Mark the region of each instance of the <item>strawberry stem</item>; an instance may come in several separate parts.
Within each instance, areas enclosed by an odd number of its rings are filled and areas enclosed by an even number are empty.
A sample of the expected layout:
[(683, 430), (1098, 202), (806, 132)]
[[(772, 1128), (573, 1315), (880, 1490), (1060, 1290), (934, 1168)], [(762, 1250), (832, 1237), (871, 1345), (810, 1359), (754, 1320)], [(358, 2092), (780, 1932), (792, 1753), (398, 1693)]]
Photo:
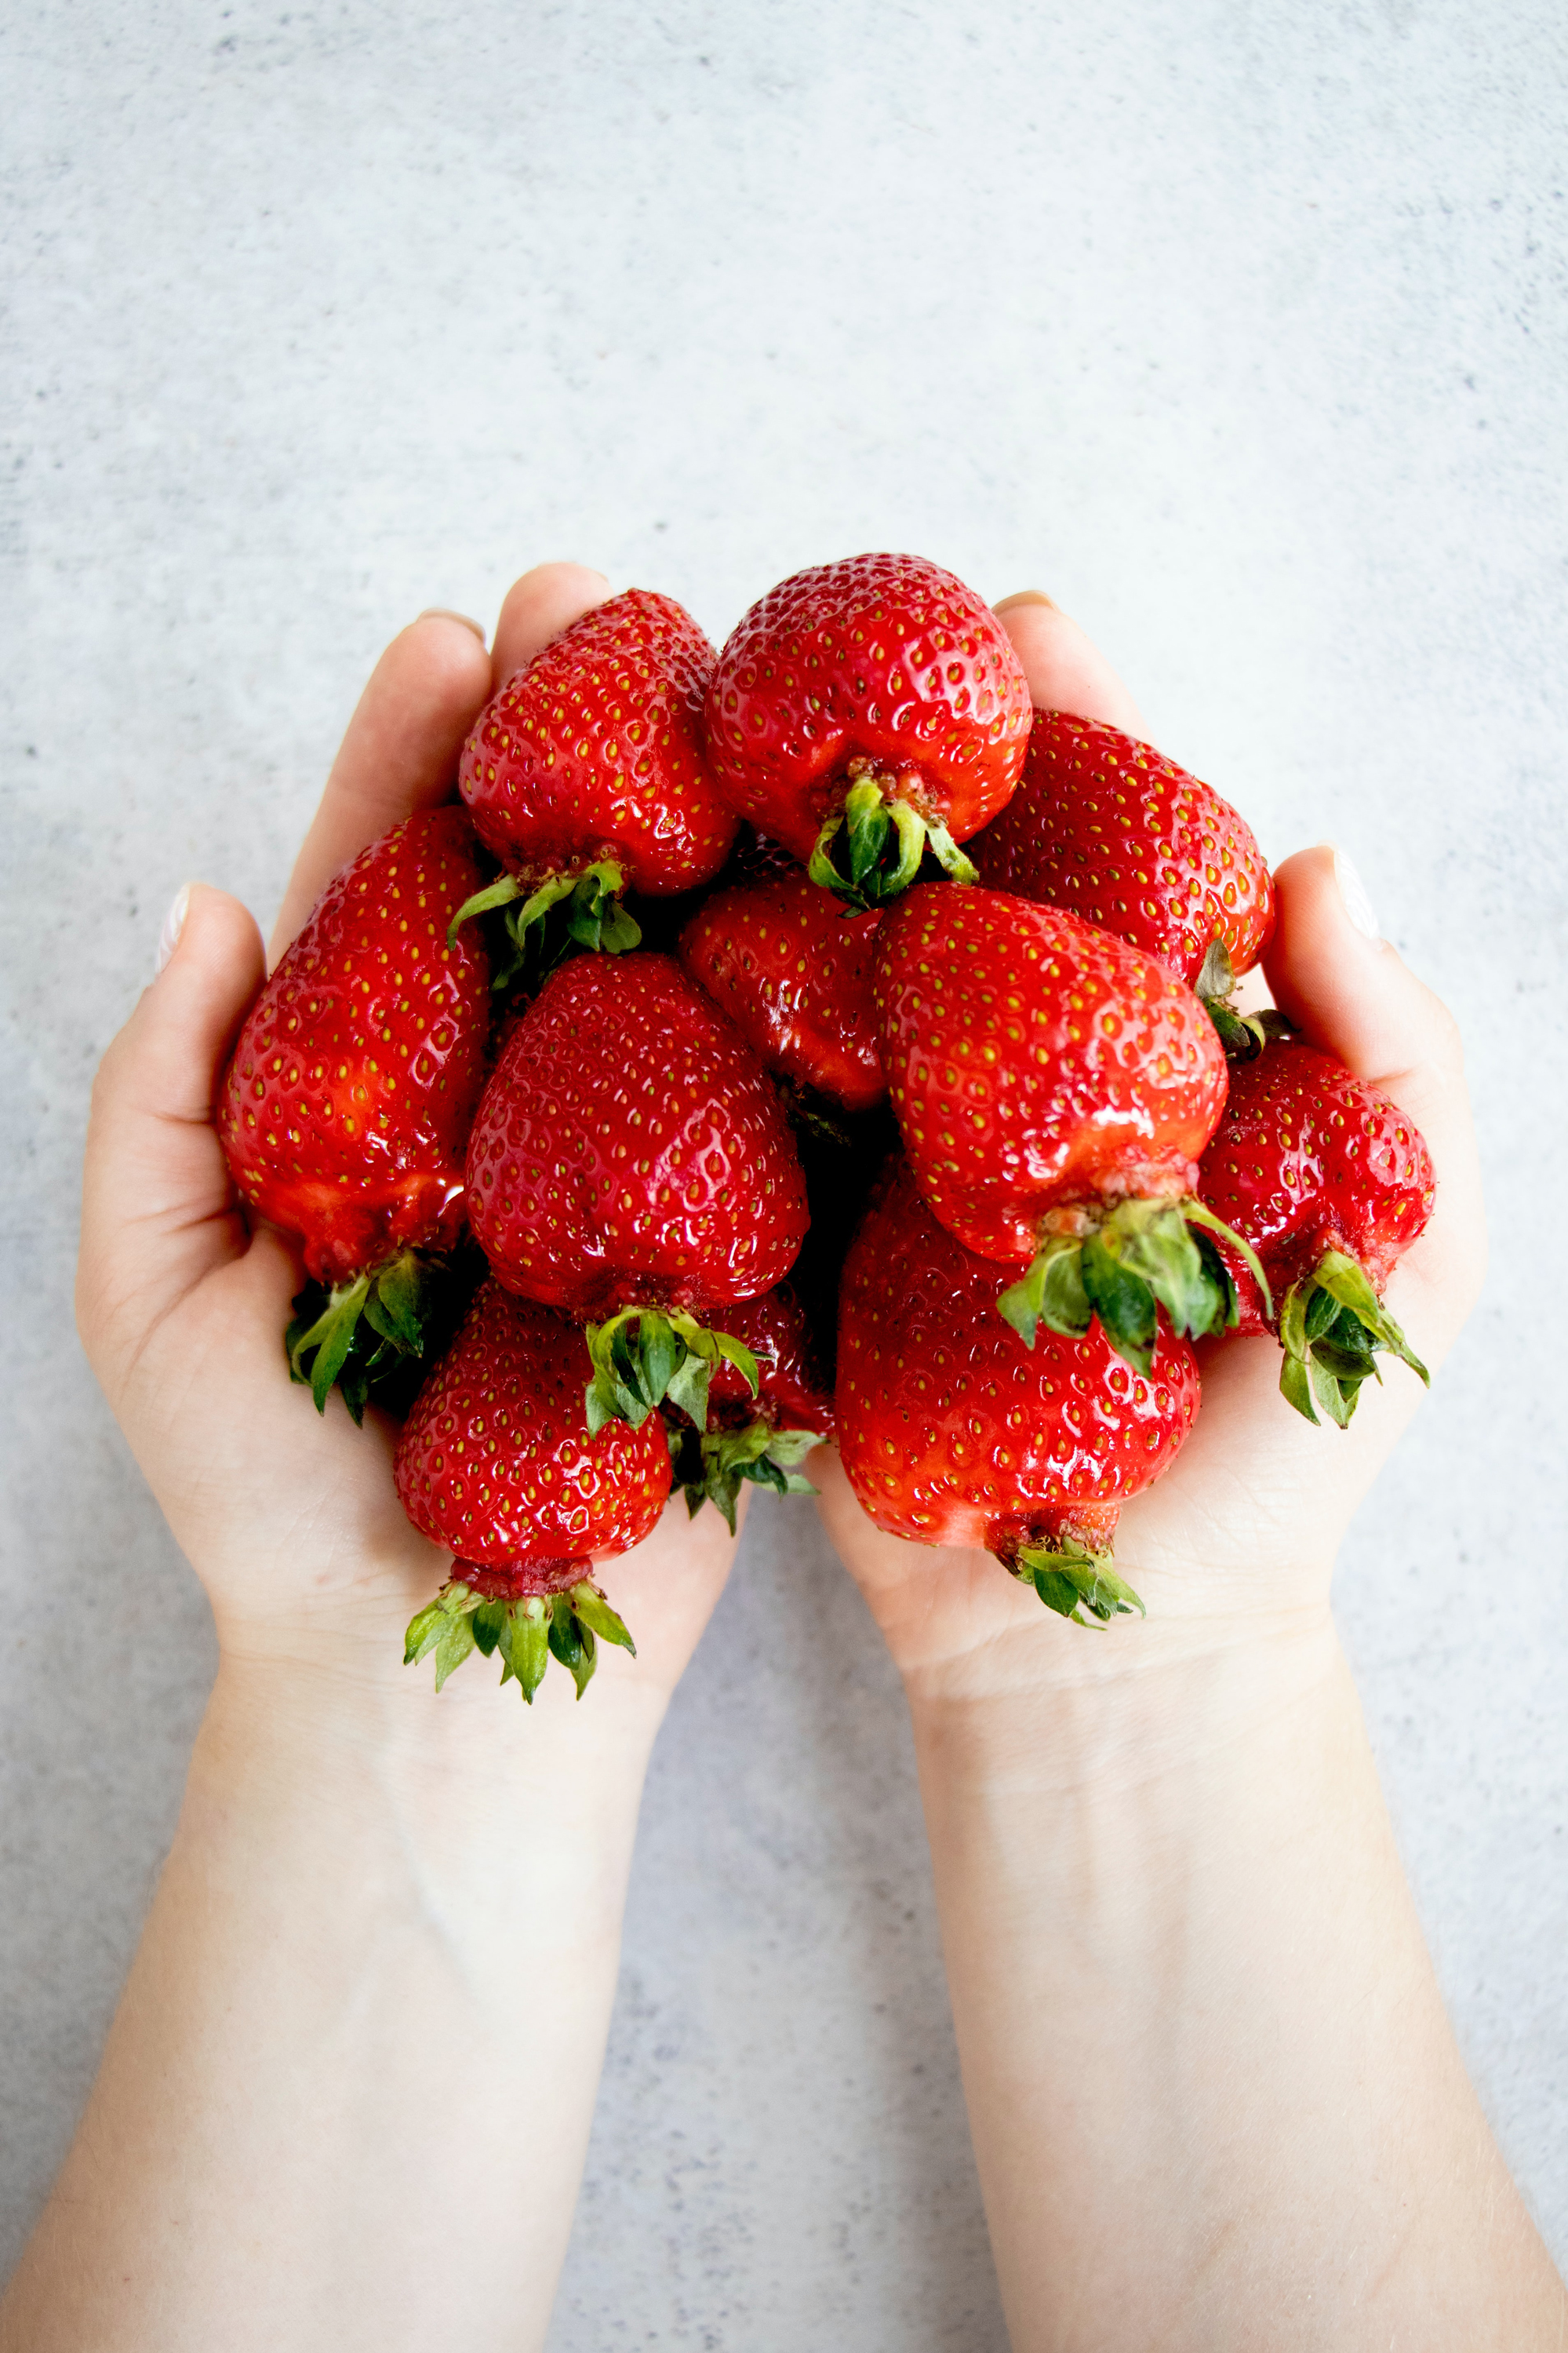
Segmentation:
[(283, 1337), (292, 1381), (310, 1385), (318, 1411), (322, 1414), (335, 1385), (357, 1426), (361, 1424), (366, 1402), (387, 1402), (387, 1381), (426, 1353), (434, 1304), (434, 1262), (414, 1249), (405, 1249), (378, 1266), (329, 1290), (311, 1282), (293, 1300), (295, 1314)]
[(626, 882), (623, 868), (608, 859), (580, 869), (551, 875), (530, 891), (515, 875), (507, 874), (465, 902), (453, 917), (447, 932), (450, 943), (464, 921), (500, 912), (503, 940), (491, 957), (491, 989), (498, 992), (510, 986), (521, 973), (536, 983), (576, 946), (610, 954), (626, 953), (639, 944), (642, 930), (620, 902)]
[(1384, 1310), (1361, 1264), (1347, 1254), (1330, 1250), (1311, 1276), (1290, 1285), (1281, 1303), (1278, 1331), (1285, 1355), (1279, 1380), (1280, 1394), (1309, 1421), (1319, 1424), (1314, 1401), (1338, 1428), (1349, 1427), (1363, 1383), (1368, 1376), (1382, 1380), (1375, 1358), (1379, 1350), (1397, 1355), (1429, 1388), (1431, 1376), (1406, 1343), (1402, 1328)]
[(928, 848), (950, 879), (969, 884), (978, 881), (976, 871), (941, 820), (924, 818), (895, 790), (893, 780), (868, 771), (868, 763), (854, 760), (848, 769), (852, 781), (841, 807), (822, 826), (807, 868), (812, 880), (835, 892), (858, 912), (868, 911), (899, 897), (916, 881)]
[(1026, 1273), (998, 1296), (998, 1309), (1032, 1349), (1039, 1324), (1065, 1336), (1082, 1337), (1096, 1314), (1117, 1354), (1145, 1377), (1151, 1372), (1160, 1307), (1175, 1333), (1193, 1337), (1218, 1335), (1239, 1321), (1237, 1289), (1208, 1235), (1228, 1241), (1244, 1258), (1270, 1312), (1269, 1286), (1251, 1247), (1194, 1197), (1179, 1200), (1133, 1199), (1119, 1202), (1088, 1233), (1048, 1231)]
[(594, 1435), (614, 1419), (638, 1429), (649, 1412), (667, 1399), (687, 1415), (700, 1431), (707, 1425), (709, 1385), (713, 1368), (722, 1359), (737, 1366), (755, 1397), (761, 1375), (753, 1353), (734, 1336), (708, 1329), (679, 1311), (631, 1306), (584, 1331), (594, 1374), (584, 1391), (588, 1434)]
[(1003, 1562), (1020, 1582), (1033, 1585), (1042, 1603), (1079, 1626), (1109, 1624), (1118, 1614), (1147, 1614), (1139, 1595), (1113, 1572), (1111, 1546), (1098, 1548), (1066, 1532), (1020, 1545)]
[(435, 1653), (437, 1692), (475, 1649), (487, 1657), (499, 1651), (502, 1662), (501, 1684), (515, 1679), (530, 1706), (552, 1655), (572, 1673), (580, 1700), (596, 1667), (596, 1640), (603, 1639), (636, 1653), (633, 1638), (601, 1590), (585, 1577), (563, 1590), (503, 1598), (484, 1595), (455, 1574), (434, 1600), (414, 1617), (405, 1633), (405, 1663), (413, 1664)]
[(766, 1486), (782, 1494), (818, 1493), (796, 1467), (814, 1447), (825, 1441), (821, 1433), (774, 1427), (759, 1418), (741, 1429), (701, 1431), (681, 1425), (668, 1427), (673, 1487), (685, 1492), (689, 1514), (694, 1518), (705, 1502), (711, 1502), (735, 1534), (738, 1496), (743, 1481)]

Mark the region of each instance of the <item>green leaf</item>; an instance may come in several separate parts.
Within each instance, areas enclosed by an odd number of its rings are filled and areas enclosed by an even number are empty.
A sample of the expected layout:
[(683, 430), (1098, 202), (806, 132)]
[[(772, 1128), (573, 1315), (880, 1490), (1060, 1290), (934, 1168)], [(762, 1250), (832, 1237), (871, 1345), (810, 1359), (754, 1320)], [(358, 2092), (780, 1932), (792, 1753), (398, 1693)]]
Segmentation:
[(1346, 1253), (1326, 1251), (1316, 1271), (1315, 1281), (1359, 1320), (1381, 1347), (1399, 1356), (1429, 1388), (1430, 1375), (1407, 1345), (1402, 1328), (1384, 1310), (1362, 1266)]
[(663, 1315), (645, 1314), (640, 1323), (639, 1388), (644, 1398), (655, 1403), (664, 1398), (683, 1355), (683, 1343)]
[(595, 1634), (579, 1620), (566, 1593), (552, 1596), (548, 1637), (549, 1650), (573, 1675), (579, 1701), (594, 1673), (596, 1662)]
[(770, 1435), (764, 1451), (768, 1458), (786, 1470), (794, 1469), (816, 1449), (826, 1442), (825, 1433), (786, 1428), (774, 1430)]
[(668, 1382), (664, 1394), (669, 1402), (687, 1414), (700, 1431), (707, 1421), (709, 1388), (711, 1372), (710, 1363), (700, 1355), (688, 1351)]
[(438, 1598), (416, 1615), (410, 1622), (405, 1634), (405, 1664), (413, 1664), (423, 1659), (435, 1645), (446, 1620), (442, 1600)]
[(1232, 958), (1223, 937), (1216, 934), (1209, 945), (1196, 978), (1193, 984), (1194, 993), (1205, 1001), (1229, 998), (1237, 983)]
[(549, 1604), (541, 1597), (532, 1597), (513, 1605), (510, 1616), (509, 1640), (504, 1653), (513, 1674), (519, 1682), (524, 1700), (530, 1705), (548, 1666), (550, 1653), (549, 1636), (552, 1619)]
[(1359, 1378), (1353, 1377), (1346, 1388), (1315, 1351), (1309, 1362), (1309, 1375), (1314, 1401), (1331, 1421), (1342, 1428), (1348, 1426), (1360, 1386)]
[(1283, 1360), (1279, 1380), (1280, 1393), (1291, 1406), (1308, 1420), (1317, 1426), (1318, 1417), (1312, 1406), (1310, 1384), (1306, 1362), (1300, 1356), (1287, 1353)]
[(1288, 1357), (1304, 1361), (1308, 1345), (1307, 1321), (1310, 1287), (1296, 1282), (1288, 1290), (1281, 1303), (1279, 1321), (1279, 1335)]
[(1304, 1287), (1308, 1294), (1304, 1323), (1304, 1340), (1309, 1345), (1339, 1322), (1344, 1312), (1331, 1293), (1315, 1283)]
[(626, 1625), (600, 1590), (586, 1579), (570, 1589), (570, 1599), (577, 1621), (599, 1638), (623, 1648), (635, 1656), (636, 1645)]
[(436, 1689), (438, 1694), (451, 1674), (466, 1659), (476, 1646), (471, 1614), (466, 1612), (460, 1616), (449, 1617), (440, 1631), (435, 1649), (436, 1672)]
[(1032, 1582), (1038, 1596), (1047, 1608), (1080, 1625), (1105, 1624), (1120, 1614), (1146, 1614), (1141, 1598), (1113, 1571), (1111, 1550), (1093, 1551), (1069, 1539), (1058, 1543), (1021, 1546), (1010, 1567), (1021, 1581)]
[(489, 1600), (482, 1603), (474, 1609), (469, 1620), (475, 1644), (483, 1656), (489, 1657), (494, 1651), (508, 1620), (509, 1606), (504, 1600)]
[(1142, 1278), (1177, 1333), (1199, 1337), (1224, 1327), (1229, 1295), (1215, 1282), (1179, 1208), (1173, 1201), (1131, 1200), (1120, 1204), (1107, 1221), (1103, 1239), (1125, 1272)]
[(515, 877), (504, 874), (496, 881), (466, 901), (452, 917), (448, 926), (447, 944), (455, 944), (458, 931), (464, 923), (507, 904), (521, 896), (522, 886)]
[(1146, 1281), (1123, 1268), (1109, 1244), (1106, 1228), (1084, 1242), (1079, 1261), (1084, 1290), (1114, 1350), (1144, 1377), (1151, 1372), (1156, 1325), (1155, 1299)]
[(1024, 1277), (1003, 1292), (996, 1302), (1000, 1312), (1032, 1349), (1039, 1322), (1044, 1321), (1047, 1328), (1066, 1336), (1081, 1336), (1089, 1328), (1093, 1311), (1084, 1288), (1080, 1264), (1081, 1242), (1077, 1237), (1058, 1235), (1047, 1237)]
[(926, 843), (949, 878), (959, 884), (975, 884), (979, 879), (977, 870), (954, 840), (947, 826), (943, 822), (926, 819)]
[(1186, 1197), (1182, 1203), (1182, 1213), (1190, 1224), (1195, 1225), (1230, 1245), (1243, 1260), (1258, 1289), (1265, 1316), (1271, 1317), (1273, 1313), (1271, 1290), (1261, 1263), (1253, 1249), (1241, 1236), (1217, 1218), (1205, 1204), (1194, 1197)]

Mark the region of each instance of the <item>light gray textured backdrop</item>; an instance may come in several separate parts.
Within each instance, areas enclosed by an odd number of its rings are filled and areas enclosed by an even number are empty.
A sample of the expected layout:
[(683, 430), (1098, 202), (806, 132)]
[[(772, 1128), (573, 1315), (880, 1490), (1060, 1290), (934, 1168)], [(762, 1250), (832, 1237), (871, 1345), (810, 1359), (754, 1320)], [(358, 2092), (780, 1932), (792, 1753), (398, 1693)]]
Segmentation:
[[(1133, 683), (1158, 742), (1238, 801), (1272, 856), (1328, 835), (1353, 849), (1389, 934), (1456, 1005), (1468, 1034), (1495, 1225), (1494, 1275), (1470, 1335), (1352, 1533), (1339, 1599), (1418, 1901), (1484, 2103), (1559, 2259), (1568, 2253), (1568, 1758), (1558, 1208), (1563, 1136), (1564, 47), (1552, 0), (1130, 0), (1130, 5), (706, 5), (228, 6), (58, 0), (0, 26), (11, 434), (5, 463), (4, 1269), (8, 1413), (0, 1933), (3, 2245), (9, 2261), (68, 2137), (170, 1828), (213, 1660), (208, 1617), (78, 1356), (68, 1311), (79, 1144), (90, 1070), (146, 976), (165, 903), (195, 874), (270, 911), (347, 712), (381, 643), (428, 603), (490, 616), (517, 569), (563, 554), (681, 597), (716, 636), (788, 569), (869, 544), (927, 552), (992, 594), (1039, 584), (1088, 624)], [(637, 2346), (994, 2353), (1005, 2343), (964, 2130), (903, 1715), (870, 1625), (799, 1507), (765, 1504), (657, 1755), (630, 1909), (621, 2000), (553, 2353)]]

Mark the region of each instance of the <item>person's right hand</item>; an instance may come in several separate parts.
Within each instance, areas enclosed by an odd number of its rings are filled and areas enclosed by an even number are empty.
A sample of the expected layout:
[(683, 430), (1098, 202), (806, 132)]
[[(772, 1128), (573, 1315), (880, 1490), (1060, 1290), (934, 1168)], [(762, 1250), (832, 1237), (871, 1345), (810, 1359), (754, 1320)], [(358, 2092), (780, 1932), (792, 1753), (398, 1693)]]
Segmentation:
[[(1058, 1620), (984, 1552), (919, 1546), (879, 1532), (858, 1505), (836, 1454), (823, 1448), (814, 1460), (824, 1522), (870, 1607), (913, 1695), (976, 1700), (1051, 1685), (1093, 1684), (1261, 1633), (1280, 1637), (1323, 1628), (1333, 1561), (1348, 1520), (1424, 1394), (1416, 1376), (1385, 1357), (1384, 1384), (1366, 1383), (1349, 1431), (1307, 1424), (1279, 1394), (1280, 1351), (1271, 1337), (1204, 1345), (1202, 1409), (1191, 1439), (1170, 1472), (1124, 1508), (1115, 1534), (1116, 1568), (1146, 1602), (1147, 1620), (1121, 1617), (1102, 1633)], [(1478, 1163), (1455, 1022), (1388, 944), (1356, 927), (1341, 890), (1333, 849), (1300, 850), (1278, 870), (1279, 927), (1263, 968), (1274, 1000), (1312, 1041), (1376, 1085), (1409, 1113), (1426, 1139), (1438, 1177), (1433, 1218), (1390, 1280), (1387, 1303), (1429, 1368), (1439, 1365), (1475, 1302), (1485, 1266), (1485, 1235)], [(1143, 733), (1129, 693), (1078, 628), (1045, 600), (1026, 596), (997, 607), (1022, 658), (1036, 702)]]

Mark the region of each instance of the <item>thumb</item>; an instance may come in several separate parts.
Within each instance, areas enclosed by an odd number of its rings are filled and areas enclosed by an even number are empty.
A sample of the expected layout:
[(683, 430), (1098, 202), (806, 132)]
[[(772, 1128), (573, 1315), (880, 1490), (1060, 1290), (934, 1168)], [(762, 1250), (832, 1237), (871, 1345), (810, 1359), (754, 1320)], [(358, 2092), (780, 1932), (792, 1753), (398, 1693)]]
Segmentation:
[(244, 1252), (247, 1237), (214, 1125), (215, 1097), (237, 1029), (265, 976), (262, 944), (256, 923), (237, 900), (195, 883), (180, 894), (165, 930), (166, 960), (103, 1059), (95, 1081), (84, 1164), (82, 1225), (76, 1293), (78, 1324), (90, 1361), (110, 1395), (158, 1324), (207, 1272)]

